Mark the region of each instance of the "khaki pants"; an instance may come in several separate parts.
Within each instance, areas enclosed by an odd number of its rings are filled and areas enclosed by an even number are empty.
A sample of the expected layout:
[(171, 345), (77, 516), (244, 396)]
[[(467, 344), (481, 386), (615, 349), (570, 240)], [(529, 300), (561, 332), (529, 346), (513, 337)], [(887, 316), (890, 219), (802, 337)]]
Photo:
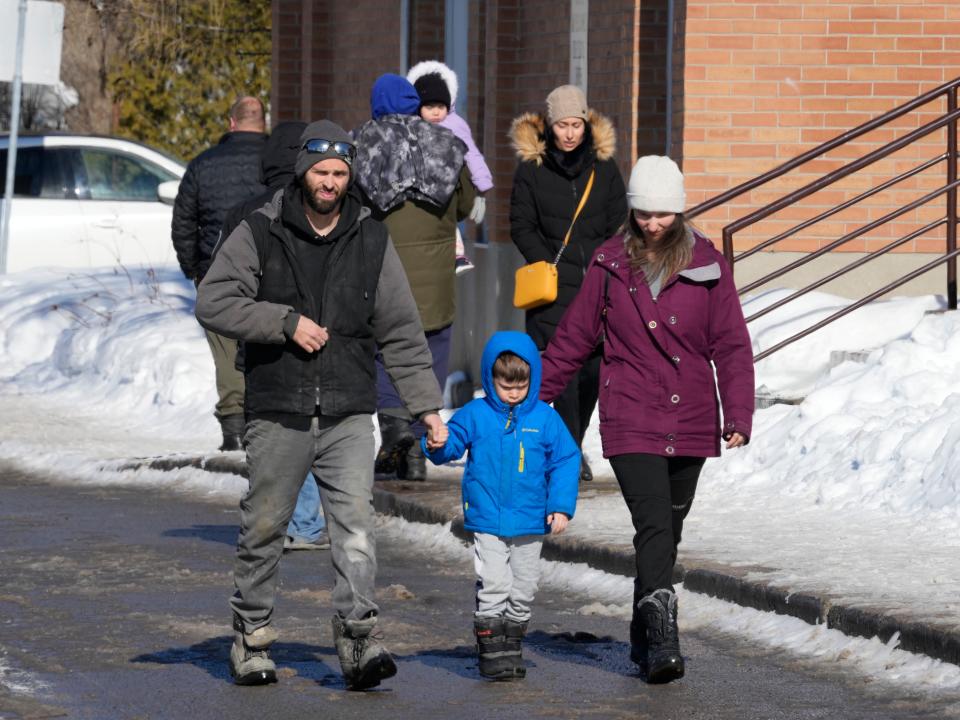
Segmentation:
[(206, 330), (206, 336), (215, 364), (216, 383), (219, 400), (216, 405), (215, 416), (219, 419), (232, 415), (244, 414), (244, 374), (236, 369), (235, 364), (237, 349), (237, 341)]

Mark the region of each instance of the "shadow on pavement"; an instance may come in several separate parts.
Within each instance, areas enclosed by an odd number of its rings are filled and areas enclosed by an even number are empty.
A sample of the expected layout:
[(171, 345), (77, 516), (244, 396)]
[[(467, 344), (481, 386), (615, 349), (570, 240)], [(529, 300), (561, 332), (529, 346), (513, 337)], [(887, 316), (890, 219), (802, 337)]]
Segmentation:
[(397, 655), (395, 659), (403, 661), (415, 661), (419, 662), (427, 667), (446, 671), (457, 676), (469, 679), (478, 679), (479, 675), (476, 649), (472, 646), (459, 646), (451, 649), (436, 649), (426, 650), (407, 655)]
[(548, 656), (553, 660), (579, 665), (588, 665), (620, 676), (624, 673), (625, 661), (630, 651), (629, 645), (610, 636), (599, 637), (591, 633), (579, 631), (575, 632), (549, 633), (538, 630), (527, 634), (524, 644), (526, 648)]
[(165, 537), (198, 538), (207, 541), (223, 543), (232, 546), (236, 545), (239, 531), (239, 527), (235, 524), (223, 525), (204, 525), (200, 524), (187, 528), (174, 528), (167, 530), (161, 534)]
[[(175, 647), (132, 657), (131, 662), (135, 663), (169, 665), (188, 664), (198, 667), (217, 679), (232, 683), (229, 668), (229, 657), (233, 636), (219, 636), (185, 647)], [(334, 648), (298, 643), (277, 642), (271, 648), (271, 656), (277, 665), (279, 675), (292, 670), (296, 676), (310, 680), (327, 687), (343, 686), (343, 678), (338, 668), (333, 668), (322, 659), (321, 655), (335, 654)]]

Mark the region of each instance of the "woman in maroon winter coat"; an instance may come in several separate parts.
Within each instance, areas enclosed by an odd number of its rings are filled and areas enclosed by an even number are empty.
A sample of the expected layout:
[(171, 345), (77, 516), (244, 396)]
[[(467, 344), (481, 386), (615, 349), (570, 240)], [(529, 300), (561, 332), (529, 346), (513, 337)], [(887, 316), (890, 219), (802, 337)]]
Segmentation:
[(677, 600), (671, 580), (684, 518), (690, 509), (705, 458), (719, 456), (721, 437), (731, 449), (749, 442), (755, 397), (751, 343), (729, 267), (710, 241), (693, 230), (683, 217), (685, 198), (682, 174), (670, 158), (648, 155), (637, 160), (626, 192), (631, 212), (622, 230), (597, 249), (580, 290), (544, 353), (541, 399), (552, 402), (602, 338), (603, 354), (600, 379), (599, 416), (604, 456), (609, 458), (632, 516), (637, 569), (631, 627), (631, 658), (651, 682), (666, 682), (683, 676), (676, 620)]

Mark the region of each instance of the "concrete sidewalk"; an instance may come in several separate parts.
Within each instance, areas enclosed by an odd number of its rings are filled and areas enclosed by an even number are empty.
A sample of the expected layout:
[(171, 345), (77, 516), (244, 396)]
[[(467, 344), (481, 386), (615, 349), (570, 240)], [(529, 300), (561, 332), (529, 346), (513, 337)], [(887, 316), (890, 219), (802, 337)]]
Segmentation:
[[(898, 648), (960, 665), (960, 634), (954, 627), (942, 627), (930, 622), (919, 622), (887, 612), (882, 607), (870, 608), (856, 607), (833, 601), (828, 591), (818, 594), (799, 594), (747, 578), (754, 568), (747, 566), (732, 567), (704, 561), (684, 554), (682, 544), (675, 581), (682, 581), (687, 590), (702, 593), (747, 607), (795, 617), (811, 624), (823, 624), (849, 635), (869, 638), (877, 636), (885, 642), (899, 632)], [(426, 482), (387, 481), (375, 483), (374, 501), (377, 512), (398, 516), (412, 522), (442, 524), (451, 523), (451, 533), (466, 540), (470, 534), (464, 530), (460, 506), (459, 472), (433, 472)], [(563, 535), (544, 537), (543, 557), (550, 560), (586, 564), (596, 569), (630, 577), (634, 575), (634, 551), (630, 544), (609, 543)], [(131, 469), (145, 467), (160, 470), (194, 467), (213, 472), (231, 473), (247, 476), (246, 464), (240, 452), (205, 456), (176, 456), (133, 461), (122, 467)], [(581, 486), (581, 499), (621, 493), (613, 479), (599, 479)]]

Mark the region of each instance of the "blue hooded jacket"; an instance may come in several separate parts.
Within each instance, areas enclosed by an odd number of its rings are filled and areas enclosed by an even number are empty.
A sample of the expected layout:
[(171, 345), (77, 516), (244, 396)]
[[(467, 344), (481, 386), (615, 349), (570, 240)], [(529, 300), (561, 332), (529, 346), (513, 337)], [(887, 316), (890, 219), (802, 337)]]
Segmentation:
[[(448, 424), (450, 437), (442, 448), (429, 451), (424, 437), (421, 444), (428, 458), (437, 465), (458, 459), (469, 450), (462, 481), (462, 499), (466, 530), (506, 537), (549, 533), (546, 516), (557, 511), (573, 517), (578, 493), (580, 451), (558, 414), (548, 405), (538, 399), (541, 379), (540, 354), (529, 336), (522, 332), (505, 331), (495, 333), (485, 346), (481, 363), (482, 385), (487, 397), (474, 399), (455, 413)], [(492, 372), (495, 359), (506, 350), (518, 355), (530, 365), (531, 374), (529, 391), (525, 399), (512, 408), (497, 397)]]

